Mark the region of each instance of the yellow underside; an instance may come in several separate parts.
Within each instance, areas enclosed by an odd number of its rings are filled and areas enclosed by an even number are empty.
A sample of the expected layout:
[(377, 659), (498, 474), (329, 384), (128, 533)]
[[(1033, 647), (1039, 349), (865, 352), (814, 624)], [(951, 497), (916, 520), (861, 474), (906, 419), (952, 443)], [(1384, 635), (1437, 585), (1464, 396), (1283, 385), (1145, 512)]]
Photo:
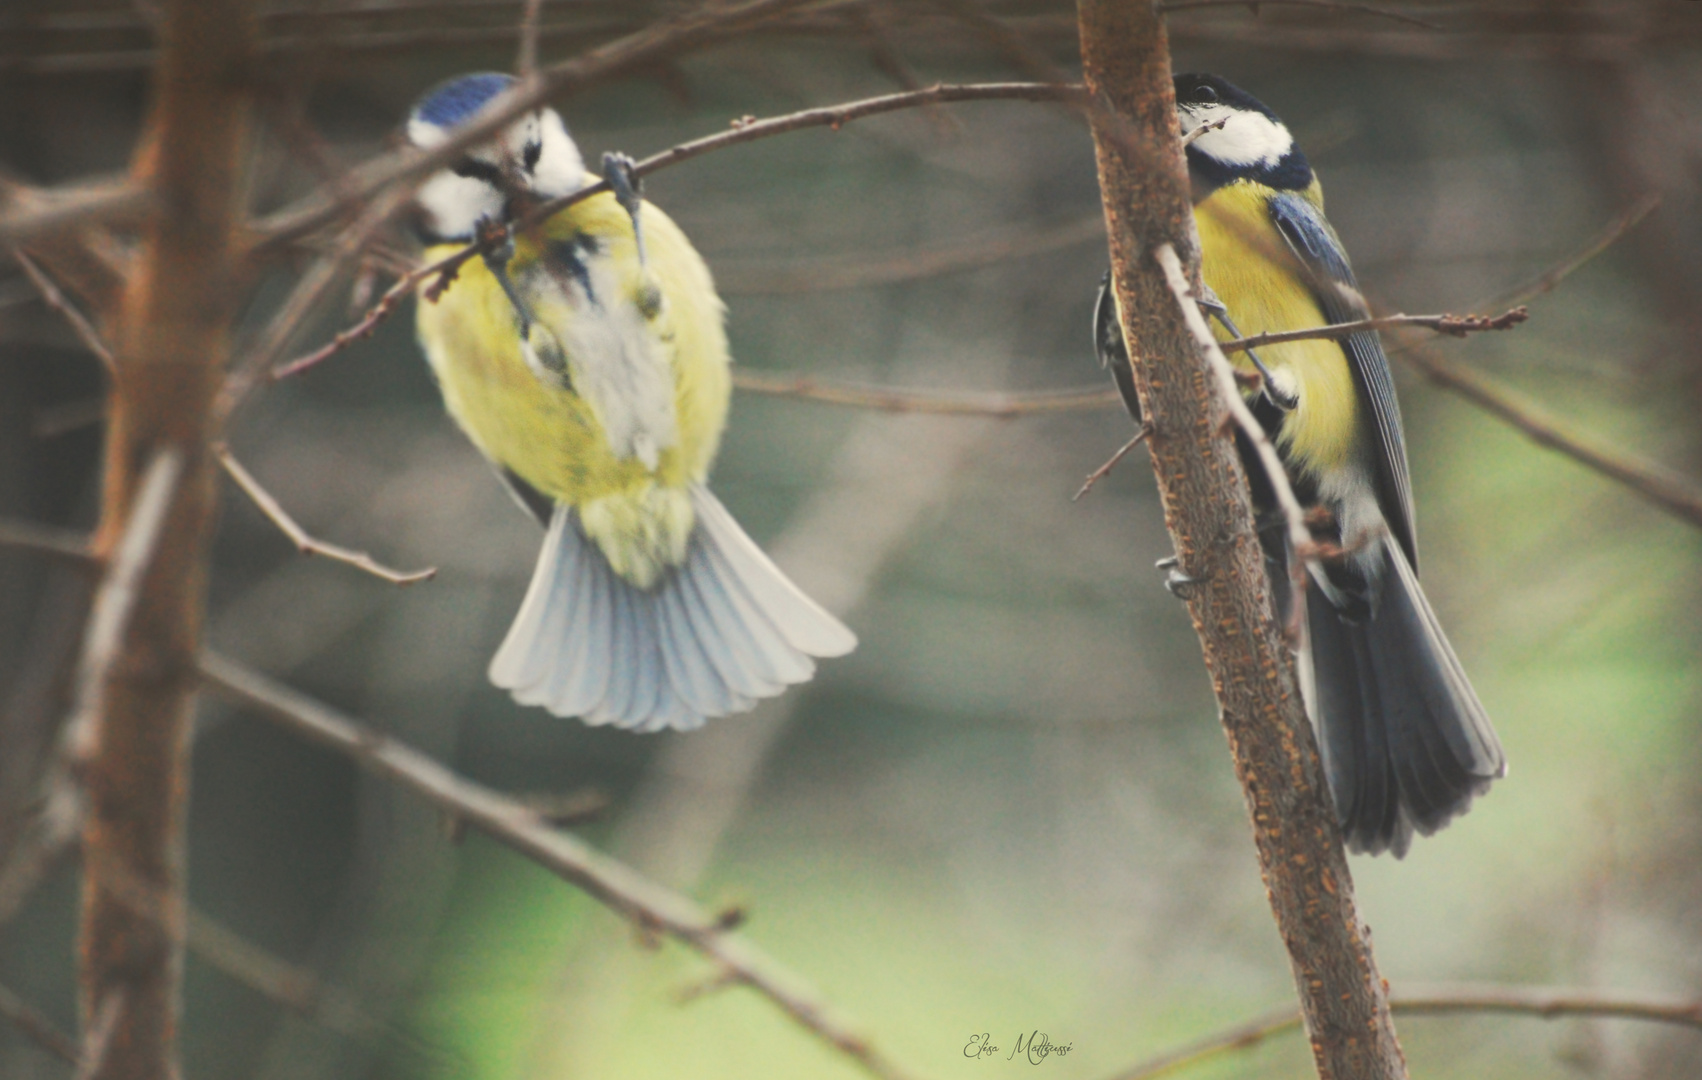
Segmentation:
[[(1194, 208), (1202, 245), (1202, 277), (1225, 305), (1243, 335), (1317, 327), (1329, 322), (1316, 301), (1305, 273), (1272, 222), (1266, 204), (1271, 188), (1242, 180), (1215, 191)], [(1345, 353), (1337, 341), (1317, 340), (1267, 346), (1258, 350), (1260, 359), (1298, 399), (1298, 406), (1285, 419), (1277, 440), (1290, 464), (1316, 477), (1346, 464), (1354, 454), (1360, 429), (1357, 396)], [(1244, 352), (1230, 356), (1240, 369), (1251, 372), (1254, 367)], [(1322, 195), (1316, 182), (1305, 194), (1321, 207)], [(1214, 322), (1213, 327), (1221, 341), (1231, 336)]]
[[(529, 368), (521, 352), (515, 309), (482, 259), (470, 260), (436, 304), (419, 297), (417, 330), (450, 414), (485, 455), (559, 503), (578, 508), (583, 525), (622, 577), (649, 586), (665, 567), (681, 563), (693, 522), (688, 485), (706, 479), (726, 420), (730, 391), (729, 359), (721, 306), (707, 268), (679, 228), (659, 210), (647, 203), (642, 213), (647, 266), (640, 268), (630, 218), (611, 196), (603, 193), (571, 207), (516, 243), (508, 274), (519, 281), (549, 242), (585, 234), (601, 244), (595, 259), (610, 260), (618, 275), (620, 296), (599, 296), (604, 305), (629, 304), (654, 313), (646, 322), (672, 369), (678, 441), (660, 452), (653, 469), (637, 457), (616, 454), (589, 402), (569, 390), (548, 383)], [(559, 303), (534, 309), (534, 317), (564, 338), (559, 321), (574, 318), (573, 308)], [(463, 245), (431, 247), (425, 259), (436, 260)], [(658, 309), (653, 302), (657, 289), (664, 300)]]

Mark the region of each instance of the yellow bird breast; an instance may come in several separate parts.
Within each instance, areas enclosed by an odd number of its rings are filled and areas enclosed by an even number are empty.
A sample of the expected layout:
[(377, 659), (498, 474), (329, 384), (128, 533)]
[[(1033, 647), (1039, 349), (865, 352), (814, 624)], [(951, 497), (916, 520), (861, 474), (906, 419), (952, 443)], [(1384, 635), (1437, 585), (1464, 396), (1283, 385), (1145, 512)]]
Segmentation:
[[(640, 263), (630, 218), (610, 194), (599, 194), (568, 209), (518, 238), (506, 271), (534, 324), (523, 343), (517, 309), (483, 259), (472, 259), (435, 303), (420, 295), (417, 320), (418, 336), (441, 390), (448, 411), (483, 454), (543, 494), (578, 511), (581, 525), (622, 577), (644, 588), (684, 560), (694, 521), (688, 487), (706, 480), (725, 424), (730, 394), (729, 358), (720, 303), (706, 265), (674, 222), (647, 202), (640, 211), (646, 260)], [(436, 261), (462, 245), (431, 247), (425, 258)]]
[[(1315, 327), (1327, 323), (1303, 269), (1272, 222), (1267, 205), (1269, 189), (1245, 180), (1223, 186), (1194, 207), (1202, 245), (1202, 278), (1228, 309), (1229, 317), (1245, 336)], [(1290, 464), (1315, 477), (1345, 466), (1353, 459), (1360, 435), (1360, 414), (1355, 385), (1343, 347), (1331, 340), (1313, 340), (1266, 346), (1258, 350), (1262, 361), (1299, 401), (1279, 430), (1278, 443)], [(1254, 370), (1244, 352), (1232, 357), (1242, 370)], [(1322, 203), (1316, 183), (1306, 196)], [(1220, 341), (1232, 336), (1214, 323)]]

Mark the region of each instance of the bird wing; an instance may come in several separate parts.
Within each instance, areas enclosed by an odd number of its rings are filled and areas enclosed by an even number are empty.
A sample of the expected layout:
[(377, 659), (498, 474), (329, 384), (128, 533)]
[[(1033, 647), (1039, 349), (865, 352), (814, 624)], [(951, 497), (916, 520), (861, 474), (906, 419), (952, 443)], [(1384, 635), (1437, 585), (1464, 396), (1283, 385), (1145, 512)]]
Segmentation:
[[(1389, 364), (1376, 331), (1353, 334), (1340, 342), (1363, 400), (1369, 404), (1375, 431), (1376, 481), (1381, 507), (1390, 530), (1415, 570), (1417, 566), (1414, 508), (1401, 417)], [(1272, 220), (1312, 279), (1314, 294), (1330, 323), (1354, 322), (1370, 315), (1339, 239), (1316, 203), (1298, 194), (1283, 192), (1268, 200)]]

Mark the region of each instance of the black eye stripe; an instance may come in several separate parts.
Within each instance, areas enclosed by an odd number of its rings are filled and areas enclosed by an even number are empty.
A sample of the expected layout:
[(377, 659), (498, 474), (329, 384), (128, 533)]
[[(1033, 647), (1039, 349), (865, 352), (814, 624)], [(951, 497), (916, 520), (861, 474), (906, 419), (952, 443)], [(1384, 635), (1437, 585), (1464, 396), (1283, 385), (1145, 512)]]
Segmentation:
[(530, 142), (523, 149), (523, 166), (528, 173), (533, 172), (541, 157), (541, 142)]
[(481, 180), (494, 186), (499, 186), (504, 178), (500, 168), (493, 164), (475, 158), (467, 157), (452, 164), (449, 169), (457, 176)]

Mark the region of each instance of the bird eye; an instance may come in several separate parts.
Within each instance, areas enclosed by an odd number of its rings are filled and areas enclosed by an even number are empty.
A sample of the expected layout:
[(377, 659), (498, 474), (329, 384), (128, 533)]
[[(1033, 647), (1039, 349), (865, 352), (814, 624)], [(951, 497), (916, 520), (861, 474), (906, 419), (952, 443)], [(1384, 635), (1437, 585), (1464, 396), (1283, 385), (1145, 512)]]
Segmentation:
[(541, 156), (541, 142), (530, 142), (523, 148), (523, 167), (529, 173), (534, 172)]
[(1200, 103), (1207, 104), (1218, 103), (1220, 99), (1216, 89), (1208, 85), (1200, 85), (1195, 92), (1195, 100)]
[(451, 165), (450, 170), (457, 176), (481, 180), (494, 186), (500, 186), (503, 178), (500, 168), (493, 164), (471, 157), (464, 157)]

